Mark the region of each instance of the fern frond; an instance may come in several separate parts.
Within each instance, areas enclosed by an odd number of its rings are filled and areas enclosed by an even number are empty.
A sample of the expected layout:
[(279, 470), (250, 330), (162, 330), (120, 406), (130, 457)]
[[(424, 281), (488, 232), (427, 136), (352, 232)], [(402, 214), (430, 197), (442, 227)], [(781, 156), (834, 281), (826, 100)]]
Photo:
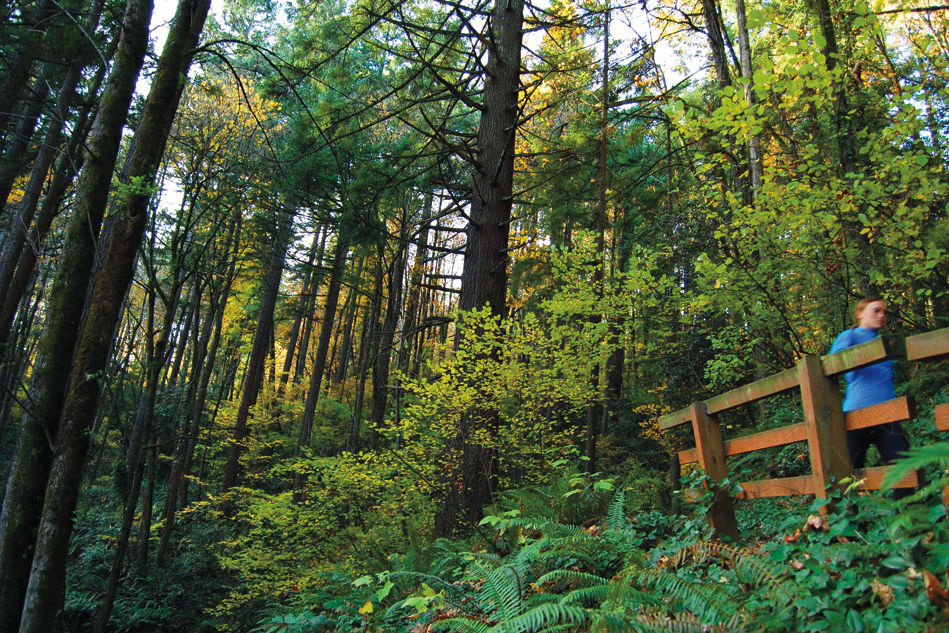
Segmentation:
[(514, 560), (518, 563), (526, 564), (530, 564), (536, 561), (540, 556), (544, 549), (550, 545), (546, 537), (542, 538), (527, 544), (514, 556)]
[(594, 586), (577, 588), (569, 592), (563, 596), (562, 602), (567, 603), (601, 603), (605, 601), (610, 594), (612, 589), (609, 584), (603, 584)]
[(656, 616), (642, 615), (637, 617), (637, 622), (640, 626), (640, 630), (644, 633), (724, 633), (726, 630), (731, 633), (732, 631), (721, 626), (711, 626), (703, 623), (689, 614), (682, 613), (677, 615), (674, 619), (668, 615)]
[(441, 629), (443, 627), (452, 633), (489, 633), (493, 627), (489, 627), (485, 622), (473, 619), (459, 617), (442, 620), (436, 623), (435, 627)]
[(606, 515), (606, 520), (609, 530), (628, 530), (632, 528), (632, 523), (625, 514), (625, 489), (620, 487), (615, 494), (608, 507)]
[(630, 633), (630, 631), (639, 631), (639, 627), (632, 621), (619, 613), (600, 611), (593, 613), (590, 622), (591, 622), (590, 631), (601, 631), (605, 628), (608, 633)]
[(741, 607), (725, 586), (715, 583), (692, 583), (671, 573), (659, 570), (642, 570), (635, 574), (637, 580), (667, 594), (702, 621), (706, 623), (722, 622), (730, 619)]
[(700, 563), (713, 558), (732, 568), (741, 582), (753, 587), (770, 587), (768, 596), (774, 598), (774, 603), (779, 606), (785, 606), (795, 601), (798, 596), (797, 586), (787, 578), (779, 578), (786, 572), (782, 569), (776, 572), (752, 550), (718, 542), (702, 542), (682, 549), (666, 563), (672, 567), (680, 567), (689, 560)]
[(488, 612), (503, 620), (510, 620), (521, 613), (524, 590), (524, 584), (521, 572), (510, 565), (505, 565), (494, 570), (484, 579), (482, 587), (479, 593), (479, 598), (485, 598), (487, 602), (483, 604)]
[(612, 582), (610, 585), (610, 591), (605, 601), (607, 605), (623, 606), (634, 610), (638, 610), (644, 606), (651, 606), (660, 604), (660, 596), (654, 592), (646, 592), (631, 584), (626, 582)]
[(546, 603), (527, 611), (520, 615), (504, 622), (504, 630), (510, 633), (521, 633), (529, 631), (538, 631), (549, 626), (566, 624), (579, 625), (588, 621), (589, 617), (588, 611), (579, 606), (556, 603)]
[(513, 509), (518, 509), (522, 516), (528, 517), (543, 518), (551, 521), (556, 519), (556, 511), (551, 506), (551, 491), (540, 488), (523, 488), (503, 492), (499, 502)]
[(477, 561), (493, 563), (496, 565), (500, 565), (504, 559), (500, 555), (486, 552), (465, 552), (462, 557), (467, 561)]
[(535, 517), (517, 517), (504, 520), (504, 525), (509, 528), (516, 528), (537, 531), (544, 535), (553, 538), (564, 538), (574, 536), (588, 536), (582, 527), (574, 525), (562, 523), (547, 519), (539, 519)]
[(610, 581), (598, 575), (570, 569), (555, 569), (541, 576), (536, 582), (537, 585), (541, 585), (547, 582), (554, 581), (559, 581), (568, 582), (576, 584), (584, 584), (588, 586), (604, 584)]
[(888, 489), (892, 487), (904, 477), (913, 472), (932, 465), (937, 465), (943, 469), (949, 467), (949, 445), (945, 442), (941, 441), (936, 443), (912, 448), (904, 452), (903, 456), (893, 464), (883, 478), (882, 485), (883, 489)]

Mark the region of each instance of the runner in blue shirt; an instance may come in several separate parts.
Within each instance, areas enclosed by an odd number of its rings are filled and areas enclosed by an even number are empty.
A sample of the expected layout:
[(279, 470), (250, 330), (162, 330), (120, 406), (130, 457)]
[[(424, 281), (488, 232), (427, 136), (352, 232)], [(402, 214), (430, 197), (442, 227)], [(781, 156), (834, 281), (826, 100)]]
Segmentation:
[[(847, 385), (842, 411), (847, 412), (890, 400), (895, 397), (893, 378), (893, 362), (888, 360), (845, 373)], [(866, 461), (866, 454), (871, 442), (877, 446), (885, 464), (889, 464), (902, 455), (909, 447), (908, 439), (899, 423), (893, 423), (867, 428), (847, 431), (848, 446), (853, 468), (864, 468)], [(886, 324), (886, 307), (883, 301), (876, 298), (866, 298), (858, 302), (855, 309), (855, 326), (838, 335), (829, 352), (834, 353), (871, 340), (879, 336), (879, 330)]]

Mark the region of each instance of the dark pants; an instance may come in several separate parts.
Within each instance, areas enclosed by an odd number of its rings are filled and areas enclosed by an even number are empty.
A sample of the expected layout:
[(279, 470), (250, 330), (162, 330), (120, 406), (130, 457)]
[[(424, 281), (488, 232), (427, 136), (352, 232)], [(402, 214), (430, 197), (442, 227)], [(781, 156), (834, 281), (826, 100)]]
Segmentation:
[[(890, 464), (902, 456), (910, 447), (907, 437), (899, 423), (894, 422), (888, 424), (867, 428), (847, 431), (848, 447), (851, 459), (852, 468), (856, 469), (865, 467), (867, 450), (872, 442), (877, 446), (884, 464)], [(913, 489), (899, 488), (894, 490), (894, 496), (899, 499), (913, 493)]]
[(871, 443), (875, 444), (880, 452), (884, 464), (889, 464), (901, 457), (910, 447), (908, 440), (899, 423), (893, 422), (888, 424), (867, 428), (847, 431), (848, 447), (853, 468), (864, 468), (866, 461), (866, 453)]

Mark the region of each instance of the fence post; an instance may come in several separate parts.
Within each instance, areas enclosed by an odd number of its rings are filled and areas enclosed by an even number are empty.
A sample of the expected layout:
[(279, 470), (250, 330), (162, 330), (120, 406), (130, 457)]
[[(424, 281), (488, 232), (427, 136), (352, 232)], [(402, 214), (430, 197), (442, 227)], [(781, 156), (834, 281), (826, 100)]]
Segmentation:
[(842, 479), (850, 475), (851, 467), (840, 390), (835, 380), (825, 377), (819, 355), (806, 355), (797, 364), (799, 374), (805, 423), (807, 434), (808, 445), (816, 495), (821, 498), (826, 496), (825, 487), (832, 483), (839, 486)]
[[(715, 484), (720, 483), (727, 475), (726, 457), (719, 424), (716, 418), (707, 414), (705, 402), (695, 402), (690, 407), (690, 413), (695, 440), (698, 459), (700, 465)], [(717, 537), (727, 536), (737, 541), (738, 533), (733, 502), (725, 489), (715, 485), (714, 491), (715, 497), (710, 512), (710, 523)]]

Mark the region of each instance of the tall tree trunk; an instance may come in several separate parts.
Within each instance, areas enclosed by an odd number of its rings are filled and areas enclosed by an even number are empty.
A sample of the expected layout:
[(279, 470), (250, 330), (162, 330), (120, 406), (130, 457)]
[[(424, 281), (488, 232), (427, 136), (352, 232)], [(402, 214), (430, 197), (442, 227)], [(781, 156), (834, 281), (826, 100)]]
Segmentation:
[(398, 242), (388, 277), (388, 290), (386, 302), (386, 309), (377, 346), (375, 350), (373, 366), (373, 390), (370, 420), (378, 426), (385, 420), (392, 350), (397, 324), (401, 317), (402, 299), (402, 287), (405, 268), (405, 242), (404, 235)]
[[(477, 143), (477, 151), (459, 309), (466, 310), (489, 307), (493, 315), (502, 318), (505, 313), (509, 228), (512, 210), (515, 139), (519, 121), (518, 97), (519, 93), (524, 2), (520, 0), (497, 0), (490, 18), (486, 73)], [(454, 448), (461, 453), (461, 465), (451, 473), (447, 497), (435, 520), (439, 534), (452, 533), (460, 523), (477, 522), (484, 505), (490, 502), (496, 486), (497, 456), (489, 443), (479, 444), (473, 439), (477, 426), (492, 440), (497, 437), (499, 421), (496, 411), (472, 410), (462, 416)]]
[[(123, 569), (143, 478), (142, 447), (146, 437), (153, 434), (153, 418), (161, 374), (168, 358), (168, 345), (180, 297), (182, 277), (179, 272), (179, 261), (176, 255), (172, 268), (172, 287), (162, 301), (169, 302), (163, 305), (164, 315), (161, 327), (156, 338), (154, 334), (155, 301), (159, 291), (159, 281), (153, 276), (149, 290), (146, 341), (146, 381), (130, 436), (126, 457), (127, 471), (132, 482), (126, 502), (109, 578), (95, 629), (96, 633), (104, 633), (118, 589), (119, 580)], [(150, 518), (151, 505), (146, 512)], [(143, 507), (143, 522), (146, 513)]]
[[(598, 141), (598, 166), (597, 175), (598, 203), (595, 221), (596, 243), (596, 263), (591, 281), (596, 296), (601, 299), (604, 294), (604, 280), (606, 276), (606, 237), (608, 206), (607, 194), (608, 188), (608, 172), (607, 167), (609, 120), (610, 82), (609, 66), (610, 60), (610, 29), (611, 9), (608, 1), (603, 16), (603, 57), (600, 114), (600, 133)], [(600, 364), (595, 361), (591, 370), (590, 385), (595, 398), (588, 408), (586, 435), (586, 471), (591, 474), (597, 470), (597, 454), (596, 445), (599, 433), (600, 422), (604, 415), (604, 404), (599, 395), (600, 389)], [(603, 314), (596, 314), (591, 318), (595, 324), (603, 320)]]
[[(46, 104), (49, 95), (51, 78), (48, 71), (44, 68), (35, 81), (28, 97), (24, 102), (18, 115), (16, 130), (7, 147), (0, 162), (0, 209), (5, 208), (15, 180), (20, 175), (27, 160), (38, 120), (41, 112)], [(17, 227), (12, 226), (8, 232), (14, 231)], [(4, 244), (9, 240), (3, 239)]]
[(222, 486), (225, 491), (236, 485), (240, 466), (239, 461), (244, 449), (244, 442), (249, 432), (247, 424), (251, 407), (256, 403), (263, 381), (265, 366), (274, 320), (274, 312), (279, 292), (279, 286), (292, 233), (293, 215), (285, 210), (279, 210), (268, 269), (263, 285), (263, 294), (251, 351), (242, 385), (242, 393), (235, 422), (235, 426), (226, 464)]
[(300, 296), (296, 307), (293, 325), (289, 334), (283, 366), (280, 375), (280, 381), (279, 394), (282, 395), (289, 378), (290, 371), (293, 366), (293, 361), (299, 335), (304, 317), (304, 310), (307, 303), (310, 281), (313, 274), (313, 266), (318, 248), (318, 240), (314, 240), (309, 251), (300, 288)]
[[(300, 455), (309, 445), (312, 428), (327, 362), (330, 341), (335, 320), (343, 272), (348, 251), (347, 238), (341, 230), (337, 234), (333, 266), (328, 285), (315, 361), (311, 377), (297, 444), (296, 454)], [(299, 472), (294, 475), (293, 487), (297, 492), (301, 491), (304, 480)]]
[[(87, 135), (92, 133), (89, 119), (92, 106), (83, 109), (65, 150), (54, 167), (52, 180), (48, 187), (37, 215), (25, 238), (30, 248), (19, 247), (16, 258), (13, 250), (9, 251), (10, 264), (5, 263), (9, 249), (14, 248), (9, 241), (5, 245), (3, 256), (4, 261), (0, 279), (5, 285), (0, 300), (0, 349), (6, 344), (17, 307), (32, 277), (42, 243), (53, 221), (62, 210), (61, 202), (85, 158), (85, 153), (82, 149)], [(37, 205), (42, 187), (42, 182), (30, 183), (20, 206), (21, 213), (27, 213), (24, 204)], [(94, 83), (93, 94), (98, 93), (98, 88), (105, 76), (105, 68), (101, 70)], [(8, 282), (5, 275), (12, 275)]]
[(24, 34), (15, 44), (11, 53), (5, 56), (4, 70), (0, 75), (0, 148), (7, 142), (7, 134), (13, 125), (12, 114), (15, 110), (15, 105), (24, 91), (29, 80), (30, 70), (38, 52), (42, 49), (41, 45), (46, 29), (57, 9), (55, 0), (39, 0), (29, 14), (25, 18), (23, 26)]
[(702, 6), (707, 36), (709, 41), (716, 78), (719, 88), (723, 88), (731, 84), (726, 48), (725, 37), (721, 27), (721, 21), (716, 0), (702, 0)]
[(382, 259), (377, 258), (373, 278), (373, 289), (369, 306), (363, 320), (363, 325), (356, 370), (357, 374), (357, 383), (350, 428), (347, 438), (347, 450), (354, 452), (358, 451), (361, 440), (361, 426), (365, 397), (365, 390), (369, 365), (370, 350), (376, 347), (375, 341), (378, 337), (378, 323), (381, 310), (383, 276), (384, 272)]
[[(309, 287), (306, 291), (306, 300), (303, 310), (304, 318), (302, 335), (299, 344), (293, 378), (294, 384), (298, 384), (304, 375), (313, 325), (316, 300), (322, 275), (312, 275)], [(316, 265), (322, 267), (324, 259), (326, 241), (329, 233), (328, 227), (322, 227), (319, 239), (319, 247), (317, 256), (315, 260)]]
[[(842, 79), (834, 87), (836, 99), (834, 117), (839, 155), (840, 175), (846, 178), (858, 171), (858, 145), (856, 120), (850, 109), (846, 81)], [(871, 247), (868, 236), (861, 233), (862, 226), (854, 220), (846, 220), (844, 226), (848, 243), (858, 251), (851, 267), (856, 292), (860, 295), (867, 296), (878, 294), (880, 289), (871, 284), (868, 273), (872, 256)], [(822, 51), (828, 72), (833, 75), (842, 60), (837, 40), (835, 27), (829, 0), (808, 0), (816, 14), (824, 41)]]
[[(112, 235), (89, 301), (89, 309), (76, 347), (49, 479), (20, 626), (20, 633), (44, 633), (50, 629), (63, 601), (67, 549), (88, 445), (88, 430), (93, 419), (100, 390), (96, 377), (106, 366), (109, 344), (133, 275), (134, 264), (148, 219), (150, 188), (146, 186), (125, 197), (118, 206)], [(210, 0), (181, 0), (171, 26), (144, 109), (138, 132), (141, 138), (133, 153), (130, 174), (133, 182), (153, 184), (185, 83), (192, 52), (202, 31)], [(127, 7), (141, 8), (146, 16), (150, 13), (150, 2), (129, 1)]]
[(175, 452), (174, 465), (169, 475), (163, 508), (163, 524), (155, 564), (162, 565), (175, 520), (176, 511), (179, 506), (179, 500), (183, 495), (185, 476), (189, 469), (200, 428), (211, 372), (219, 343), (223, 321), (223, 311), (219, 297), (221, 290), (212, 289), (209, 310), (201, 325), (201, 330), (197, 337), (197, 343), (193, 348), (187, 409), (189, 422)]
[[(352, 355), (352, 339), (355, 328), (356, 316), (358, 312), (359, 295), (354, 289), (347, 293), (342, 310), (343, 315), (341, 327), (342, 333), (342, 340), (337, 348), (331, 356), (336, 359), (334, 370), (331, 375), (331, 384), (338, 384), (340, 388), (340, 398), (342, 398), (344, 383)], [(354, 278), (360, 280), (362, 273), (362, 260)]]
[(10, 230), (8, 238), (4, 241), (0, 261), (0, 296), (6, 296), (15, 266), (19, 258), (36, 211), (43, 186), (47, 179), (47, 175), (60, 148), (62, 141), (65, 122), (68, 117), (69, 108), (76, 93), (76, 87), (81, 75), (81, 65), (74, 63), (67, 72), (53, 111), (53, 115), (31, 171), (31, 175), (17, 210), (17, 218)]
[[(0, 584), (0, 630), (12, 631), (21, 625), (21, 608), (26, 622), (38, 621), (43, 625), (38, 630), (48, 631), (59, 607), (63, 582), (42, 583), (25, 593), (30, 570), (52, 455), (51, 445), (57, 437), (58, 426), (95, 249), (94, 241), (102, 220), (125, 119), (147, 46), (147, 34), (152, 5), (151, 0), (130, 0), (126, 7), (120, 44), (91, 132), (83, 170), (77, 186), (76, 201), (67, 231), (66, 245), (50, 295), (46, 322), (31, 379), (30, 396), (33, 408), (25, 413), (0, 518), (0, 566), (5, 580)], [(48, 590), (51, 600), (35, 599), (38, 590)], [(72, 507), (65, 510), (65, 521), (70, 523)], [(61, 546), (64, 552), (69, 541), (67, 537)]]
[[(142, 510), (138, 538), (138, 550), (136, 554), (136, 571), (141, 576), (145, 576), (148, 568), (148, 557), (153, 510), (155, 483), (157, 472), (157, 466), (159, 459), (158, 446), (154, 443), (150, 446), (146, 446), (148, 453), (148, 462), (147, 481), (141, 506)], [(146, 439), (146, 444), (154, 438)]]
[[(753, 110), (756, 104), (754, 89), (753, 72), (751, 57), (751, 49), (746, 21), (745, 0), (736, 0), (737, 23), (741, 69), (745, 100), (748, 108)], [(762, 173), (762, 166), (760, 154), (760, 139), (758, 135), (751, 135), (748, 141), (749, 167), (751, 184), (751, 195), (752, 201), (761, 187)]]
[[(422, 320), (422, 289), (421, 285), (427, 256), (428, 240), (430, 222), (426, 221), (420, 229), (416, 242), (416, 249), (409, 277), (408, 290), (408, 296), (406, 301), (405, 318), (401, 343), (400, 366), (401, 371), (406, 372), (413, 366), (413, 353), (416, 348), (415, 343), (419, 336), (418, 327)], [(431, 212), (432, 197), (429, 193), (428, 202), (428, 207)]]

